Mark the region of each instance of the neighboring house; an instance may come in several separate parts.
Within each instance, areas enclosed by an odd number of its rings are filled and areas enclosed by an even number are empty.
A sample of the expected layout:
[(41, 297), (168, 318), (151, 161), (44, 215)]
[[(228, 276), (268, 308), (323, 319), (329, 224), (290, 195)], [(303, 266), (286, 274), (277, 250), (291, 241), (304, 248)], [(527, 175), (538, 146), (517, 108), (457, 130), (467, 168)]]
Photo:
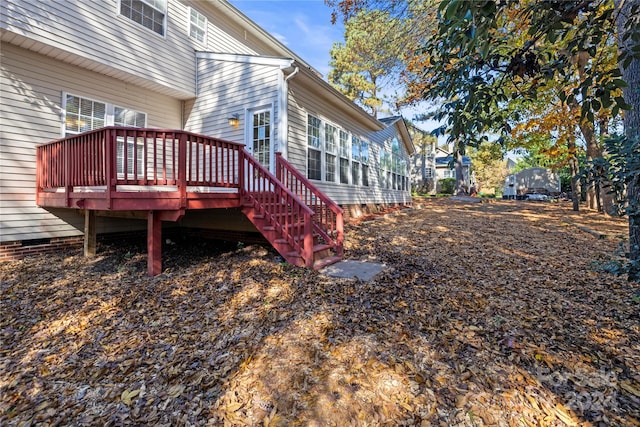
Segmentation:
[[(349, 214), (357, 215), (366, 206), (411, 203), (408, 162), (415, 149), (403, 119), (377, 121), (329, 85), (306, 62), (228, 3), (221, 0), (81, 0), (74, 2), (23, 0), (1, 2), (1, 50), (0, 161), (1, 245), (14, 246), (31, 242), (46, 243), (82, 234), (89, 220), (81, 198), (71, 204), (73, 192), (68, 193), (67, 205), (46, 204), (46, 198), (38, 197), (43, 208), (36, 206), (36, 145), (108, 126), (175, 129), (246, 144), (246, 149), (267, 169), (276, 174), (276, 151), (315, 186)], [(205, 209), (164, 216), (182, 227), (252, 230), (253, 225), (237, 213), (243, 209), (239, 204), (233, 209)], [(138, 136), (126, 144), (119, 135), (116, 158), (118, 177), (148, 168), (147, 147), (138, 146)], [(150, 228), (138, 219), (116, 219), (98, 210), (98, 220), (90, 223), (101, 233)], [(212, 141), (206, 140), (201, 152), (213, 155)], [(240, 164), (226, 166), (238, 180)], [(237, 181), (225, 184), (240, 194)], [(214, 206), (203, 202), (196, 206)]]
[(437, 147), (437, 139), (430, 136), (429, 133), (420, 129), (414, 125), (408, 124), (409, 132), (416, 148), (416, 152), (411, 159), (411, 177), (412, 189), (419, 193), (424, 193), (435, 194), (436, 172), (435, 154)]
[(558, 174), (549, 169), (540, 167), (535, 167), (522, 170), (517, 173), (508, 175), (505, 180), (505, 184), (503, 198), (512, 199), (522, 199), (527, 198), (531, 195), (550, 196), (557, 196), (561, 191), (561, 182)]
[[(437, 148), (435, 157), (436, 179), (436, 188), (438, 192), (441, 190), (440, 181), (447, 178), (456, 178), (456, 173), (453, 156), (445, 150), (441, 148)], [(468, 189), (476, 185), (475, 180), (473, 175), (470, 171), (471, 165), (471, 159), (467, 156), (462, 156), (462, 165), (464, 177), (464, 184)]]

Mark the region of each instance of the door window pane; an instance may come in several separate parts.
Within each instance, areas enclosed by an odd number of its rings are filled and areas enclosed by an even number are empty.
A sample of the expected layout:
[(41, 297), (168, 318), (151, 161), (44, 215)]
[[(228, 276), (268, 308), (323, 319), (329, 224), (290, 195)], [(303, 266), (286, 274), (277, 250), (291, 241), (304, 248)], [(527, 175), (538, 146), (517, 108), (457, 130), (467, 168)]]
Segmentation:
[(269, 169), (270, 165), (271, 139), (270, 141), (271, 134), (270, 111), (262, 111), (253, 114), (252, 135), (252, 148), (254, 157), (264, 166)]

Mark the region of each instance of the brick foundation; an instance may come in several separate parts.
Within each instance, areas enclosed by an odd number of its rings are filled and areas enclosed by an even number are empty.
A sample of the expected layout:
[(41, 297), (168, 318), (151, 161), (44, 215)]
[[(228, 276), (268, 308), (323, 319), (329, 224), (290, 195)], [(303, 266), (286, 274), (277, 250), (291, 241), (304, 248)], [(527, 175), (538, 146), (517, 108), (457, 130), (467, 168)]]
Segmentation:
[(0, 244), (0, 261), (12, 261), (21, 259), (30, 256), (55, 252), (60, 251), (65, 251), (71, 253), (83, 252), (83, 236), (75, 236), (73, 237), (67, 237), (46, 239), (42, 239), (20, 242), (8, 242)]

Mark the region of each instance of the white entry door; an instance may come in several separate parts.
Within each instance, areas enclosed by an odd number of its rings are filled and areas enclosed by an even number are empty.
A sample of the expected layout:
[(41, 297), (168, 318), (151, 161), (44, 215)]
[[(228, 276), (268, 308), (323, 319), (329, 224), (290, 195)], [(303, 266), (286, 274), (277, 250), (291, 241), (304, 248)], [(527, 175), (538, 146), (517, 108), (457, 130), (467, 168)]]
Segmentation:
[(246, 138), (246, 146), (248, 151), (263, 165), (271, 172), (273, 173), (275, 169), (273, 130), (273, 114), (271, 106), (266, 108), (254, 109), (248, 111), (248, 124)]

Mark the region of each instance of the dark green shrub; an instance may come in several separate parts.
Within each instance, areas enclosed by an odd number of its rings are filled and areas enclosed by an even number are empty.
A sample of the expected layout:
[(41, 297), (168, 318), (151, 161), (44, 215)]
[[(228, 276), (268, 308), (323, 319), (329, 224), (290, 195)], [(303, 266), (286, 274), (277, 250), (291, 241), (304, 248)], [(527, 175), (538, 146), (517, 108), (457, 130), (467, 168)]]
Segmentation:
[(456, 182), (456, 178), (447, 178), (440, 180), (441, 193), (448, 194), (453, 194), (455, 189)]

